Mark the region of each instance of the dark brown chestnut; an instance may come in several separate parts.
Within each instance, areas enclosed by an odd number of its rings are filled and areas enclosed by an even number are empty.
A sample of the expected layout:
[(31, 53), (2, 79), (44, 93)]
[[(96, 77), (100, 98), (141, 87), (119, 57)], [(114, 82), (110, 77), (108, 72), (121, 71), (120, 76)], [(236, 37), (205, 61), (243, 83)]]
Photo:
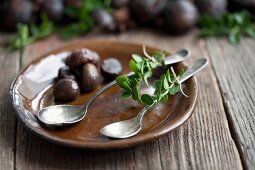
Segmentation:
[(112, 30), (114, 26), (114, 20), (112, 16), (112, 15), (109, 14), (105, 9), (99, 8), (94, 10), (90, 13), (90, 14), (93, 19), (98, 26), (107, 30)]
[(165, 6), (166, 0), (131, 0), (130, 3), (130, 8), (131, 12), (134, 16), (133, 15), (134, 19), (135, 19), (142, 23), (148, 23), (152, 20), (156, 18), (161, 12), (164, 8)]
[(62, 18), (64, 13), (64, 5), (63, 0), (43, 0), (41, 4), (41, 12), (45, 13), (49, 18), (49, 19), (55, 21), (53, 22), (57, 22), (61, 21)]
[(71, 79), (76, 80), (75, 76), (71, 71), (69, 68), (70, 67), (63, 67), (59, 69), (58, 74), (58, 78), (59, 80), (64, 78), (68, 78)]
[(114, 26), (112, 30), (110, 31), (119, 32), (125, 31), (134, 27), (135, 27), (135, 23), (131, 18), (129, 9), (126, 7), (123, 8), (112, 10), (112, 15), (114, 19)]
[(180, 0), (178, 1), (169, 1), (166, 6), (164, 10), (164, 20), (167, 31), (179, 34), (184, 33), (188, 31), (193, 27), (194, 27), (197, 22), (198, 18), (198, 12), (196, 8), (190, 1), (184, 0)]
[(207, 14), (216, 18), (221, 16), (222, 14), (226, 12), (227, 3), (226, 0), (194, 0), (194, 3), (198, 9), (201, 14)]
[(90, 63), (88, 63), (84, 65), (82, 69), (82, 84), (81, 86), (83, 91), (87, 92), (96, 89), (101, 82), (101, 77), (98, 71), (96, 66)]
[(78, 83), (72, 79), (66, 78), (59, 80), (55, 85), (53, 90), (53, 94), (55, 98), (56, 102), (57, 101), (67, 102), (75, 100), (80, 94), (80, 89)]
[(122, 66), (118, 59), (112, 58), (107, 58), (109, 59), (105, 59), (102, 63), (101, 68), (101, 72), (104, 77), (108, 80), (110, 80), (110, 81), (115, 79), (116, 77), (120, 75), (122, 71)]
[(84, 64), (91, 63), (97, 66), (101, 65), (100, 64), (100, 59), (99, 55), (95, 52), (85, 48), (83, 48), (83, 49), (72, 52), (70, 56), (66, 58), (66, 63), (70, 68), (72, 70), (77, 70), (81, 69), (81, 68)]
[(129, 3), (130, 0), (111, 0), (111, 7), (115, 8), (116, 9), (123, 8), (121, 7), (126, 7)]
[(13, 30), (16, 29), (16, 25), (19, 23), (23, 23), (27, 24), (31, 22), (32, 20), (33, 5), (31, 1), (27, 0), (7, 0), (9, 1), (5, 1), (2, 6), (1, 17), (3, 27), (9, 30)]

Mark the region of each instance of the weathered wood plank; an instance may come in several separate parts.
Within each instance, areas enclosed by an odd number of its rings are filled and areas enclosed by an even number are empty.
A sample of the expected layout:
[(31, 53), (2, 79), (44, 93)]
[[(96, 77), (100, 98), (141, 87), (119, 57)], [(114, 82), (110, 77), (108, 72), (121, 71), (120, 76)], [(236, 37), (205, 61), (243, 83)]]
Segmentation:
[[(9, 90), (11, 82), (12, 81), (19, 70), (20, 65), (19, 63), (20, 53), (19, 51), (10, 53), (7, 53), (1, 45), (0, 50), (0, 105), (0, 170), (10, 169), (14, 169), (15, 147), (15, 142), (16, 120), (14, 112), (14, 109), (11, 107), (10, 100)], [(7, 36), (0, 34), (0, 44), (4, 42), (6, 40)]]
[(219, 83), (223, 98), (224, 104), (228, 117), (233, 136), (236, 141), (243, 163), (246, 168), (251, 169), (255, 168), (255, 117), (254, 113), (255, 109), (255, 56), (254, 58), (255, 50), (255, 41), (244, 37), (240, 45), (234, 46), (231, 45), (224, 40), (215, 40), (211, 39), (207, 41), (207, 47), (209, 51), (211, 58), (212, 63)]
[[(91, 151), (66, 148), (52, 144), (32, 134), (19, 124), (17, 134), (16, 168), (21, 170), (30, 169), (126, 169), (219, 169), (242, 169), (241, 162), (235, 145), (229, 131), (227, 119), (225, 114), (215, 76), (210, 65), (208, 68), (198, 75), (198, 80), (200, 89), (197, 108), (195, 110), (193, 115), (183, 126), (172, 132), (167, 136), (160, 139), (155, 142), (127, 149), (108, 151)], [(95, 37), (97, 38), (106, 38), (114, 40), (144, 43), (172, 51), (176, 50), (183, 47), (188, 47), (194, 54), (189, 61), (189, 63), (201, 55), (208, 56), (204, 43), (193, 39), (193, 33), (182, 37), (167, 37), (163, 35), (157, 35), (148, 31), (141, 30), (117, 35), (103, 35)], [(32, 60), (34, 52), (38, 55), (61, 45), (63, 45), (54, 37), (50, 39), (41, 41), (31, 45), (24, 50), (22, 63), (25, 65)]]

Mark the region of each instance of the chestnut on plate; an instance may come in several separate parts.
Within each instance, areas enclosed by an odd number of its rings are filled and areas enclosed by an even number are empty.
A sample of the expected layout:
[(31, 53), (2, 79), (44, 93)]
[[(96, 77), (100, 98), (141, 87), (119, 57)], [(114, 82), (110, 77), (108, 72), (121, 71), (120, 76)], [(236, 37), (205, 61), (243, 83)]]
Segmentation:
[(101, 68), (102, 75), (108, 80), (113, 80), (118, 76), (120, 75), (122, 71), (122, 66), (118, 59), (112, 58), (107, 58), (109, 59), (105, 59), (102, 63)]
[(66, 63), (70, 68), (72, 70), (76, 70), (81, 68), (84, 64), (91, 63), (97, 66), (99, 66), (100, 63), (100, 59), (99, 55), (95, 52), (91, 50), (84, 48), (83, 49), (77, 50), (71, 53), (71, 55), (66, 59)]
[(65, 78), (69, 78), (75, 80), (76, 80), (75, 76), (68, 67), (63, 67), (59, 69), (58, 74), (58, 78), (59, 80)]
[(55, 84), (55, 85), (53, 89), (53, 94), (55, 98), (55, 100), (65, 102), (72, 101), (76, 99), (80, 94), (80, 89), (78, 84), (75, 80), (67, 78), (65, 78), (60, 80)]
[(91, 91), (97, 88), (101, 82), (101, 77), (96, 66), (90, 63), (88, 63), (84, 65), (82, 69), (82, 86), (81, 84), (82, 90), (86, 92)]

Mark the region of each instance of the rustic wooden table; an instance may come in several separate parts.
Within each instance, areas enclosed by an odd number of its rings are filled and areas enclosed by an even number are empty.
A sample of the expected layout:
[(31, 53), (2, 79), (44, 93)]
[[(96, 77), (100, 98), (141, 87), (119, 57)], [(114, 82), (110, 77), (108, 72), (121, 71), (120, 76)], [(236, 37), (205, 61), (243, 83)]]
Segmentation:
[[(184, 124), (176, 130), (161, 138), (154, 142), (126, 149), (106, 151), (100, 151), (73, 149), (53, 144), (36, 136), (26, 129), (17, 119), (10, 102), (9, 90), (10, 84), (19, 71), (36, 57), (50, 50), (54, 49), (70, 42), (62, 42), (55, 36), (36, 42), (22, 50), (10, 53), (5, 53), (2, 47), (0, 51), (0, 161), (0, 169), (3, 170), (15, 169), (19, 170), (52, 169), (107, 169), (111, 170), (116, 169), (151, 169), (155, 170), (166, 169), (255, 169), (255, 48), (255, 41), (247, 38), (243, 39), (240, 45), (234, 46), (230, 45), (226, 39), (219, 39), (197, 40), (195, 37), (196, 31), (180, 37), (173, 37), (166, 35), (160, 35), (147, 30), (139, 30), (117, 35), (104, 35), (88, 36), (71, 41), (85, 41), (90, 38), (116, 40), (124, 42), (133, 42), (140, 43), (157, 47), (171, 51), (175, 51), (183, 47), (191, 49), (192, 55), (188, 62), (189, 63), (202, 56), (208, 58), (210, 62), (209, 66), (197, 76), (199, 87), (199, 94), (197, 106), (191, 118)], [(1, 32), (0, 37), (0, 42), (6, 41), (7, 36)]]

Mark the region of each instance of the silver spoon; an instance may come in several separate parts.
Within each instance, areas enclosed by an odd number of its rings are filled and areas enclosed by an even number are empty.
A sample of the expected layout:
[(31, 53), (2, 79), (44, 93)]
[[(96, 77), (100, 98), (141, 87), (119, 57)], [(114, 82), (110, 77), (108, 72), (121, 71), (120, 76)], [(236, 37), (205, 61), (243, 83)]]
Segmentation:
[[(88, 107), (93, 100), (102, 93), (112, 86), (116, 84), (116, 82), (112, 81), (99, 90), (96, 94), (89, 98), (84, 104), (80, 105), (58, 105), (46, 107), (42, 109), (38, 112), (38, 119), (42, 122), (47, 125), (54, 126), (63, 126), (72, 124), (78, 122), (84, 118), (87, 112)], [(168, 65), (183, 61), (183, 60), (187, 59), (190, 55), (189, 51), (185, 49), (181, 49), (181, 50), (177, 52), (172, 54), (165, 58), (165, 64)], [(129, 76), (135, 73), (131, 72), (125, 75)]]
[[(130, 119), (117, 122), (110, 124), (100, 129), (100, 133), (108, 137), (115, 138), (126, 138), (131, 137), (135, 135), (141, 130), (142, 124), (142, 119), (146, 111), (147, 111), (154, 106), (149, 106), (147, 105), (134, 117)], [(200, 58), (202, 59), (198, 59), (192, 66), (188, 68), (185, 72), (180, 78), (179, 80), (180, 82), (181, 83), (188, 79), (200, 71), (206, 66), (208, 62), (206, 58)]]

